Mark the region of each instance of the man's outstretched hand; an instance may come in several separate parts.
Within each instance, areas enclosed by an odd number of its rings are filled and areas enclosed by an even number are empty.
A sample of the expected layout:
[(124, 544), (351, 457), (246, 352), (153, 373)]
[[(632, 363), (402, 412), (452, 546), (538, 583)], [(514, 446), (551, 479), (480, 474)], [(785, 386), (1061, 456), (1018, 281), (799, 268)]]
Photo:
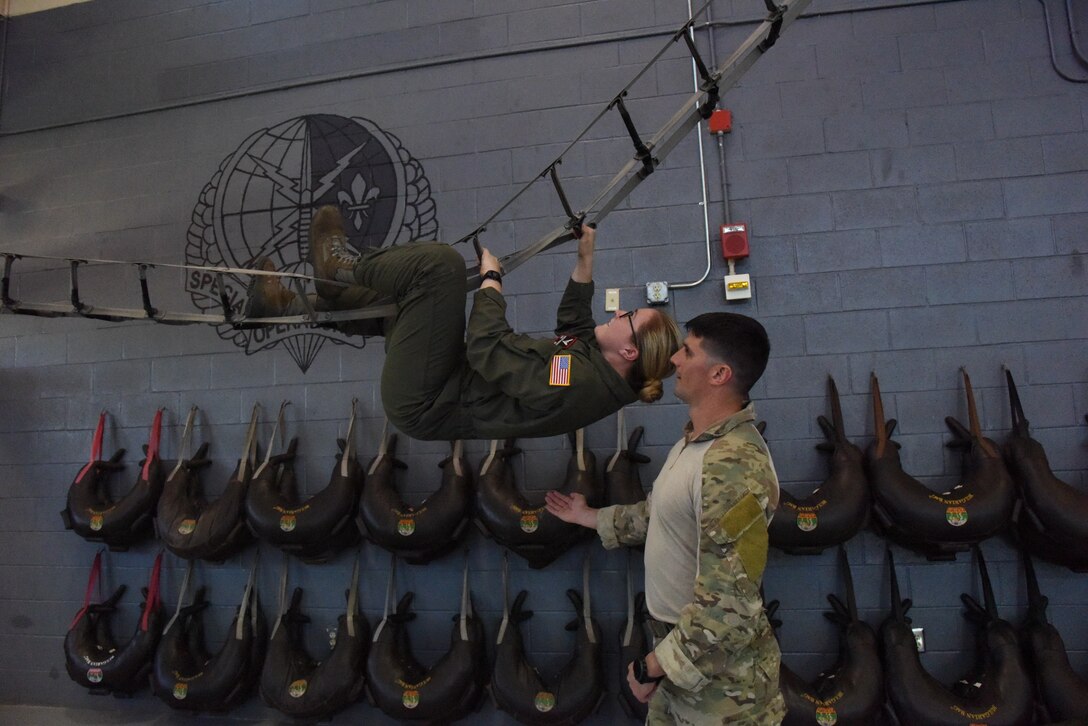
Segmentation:
[(545, 493), (545, 505), (548, 512), (562, 521), (596, 529), (599, 510), (588, 506), (585, 496), (579, 493), (568, 495), (553, 490)]

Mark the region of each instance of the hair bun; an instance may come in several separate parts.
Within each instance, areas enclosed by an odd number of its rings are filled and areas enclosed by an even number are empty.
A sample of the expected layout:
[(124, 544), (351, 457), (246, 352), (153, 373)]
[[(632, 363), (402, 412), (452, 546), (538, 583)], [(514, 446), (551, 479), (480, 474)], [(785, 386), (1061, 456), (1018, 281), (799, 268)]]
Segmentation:
[(659, 379), (647, 379), (644, 382), (638, 394), (639, 400), (645, 403), (651, 403), (660, 399), (663, 394), (663, 382)]

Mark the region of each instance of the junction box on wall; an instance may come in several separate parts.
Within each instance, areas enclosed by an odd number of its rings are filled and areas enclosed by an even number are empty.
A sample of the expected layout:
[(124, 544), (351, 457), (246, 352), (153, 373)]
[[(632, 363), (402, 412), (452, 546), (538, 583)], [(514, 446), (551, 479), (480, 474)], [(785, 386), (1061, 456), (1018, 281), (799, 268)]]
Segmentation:
[(711, 134), (717, 135), (731, 132), (732, 128), (732, 113), (727, 109), (715, 109), (712, 113), (708, 121), (708, 129)]
[(653, 305), (666, 304), (669, 300), (668, 283), (662, 281), (646, 282), (646, 300), (648, 304)]

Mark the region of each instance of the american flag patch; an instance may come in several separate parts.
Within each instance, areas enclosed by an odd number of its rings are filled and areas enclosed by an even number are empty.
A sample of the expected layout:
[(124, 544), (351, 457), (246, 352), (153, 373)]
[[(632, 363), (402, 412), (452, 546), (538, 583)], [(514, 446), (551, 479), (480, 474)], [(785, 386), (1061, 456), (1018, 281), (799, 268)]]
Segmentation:
[(570, 386), (571, 355), (567, 354), (559, 354), (552, 357), (550, 369), (549, 382), (550, 386)]

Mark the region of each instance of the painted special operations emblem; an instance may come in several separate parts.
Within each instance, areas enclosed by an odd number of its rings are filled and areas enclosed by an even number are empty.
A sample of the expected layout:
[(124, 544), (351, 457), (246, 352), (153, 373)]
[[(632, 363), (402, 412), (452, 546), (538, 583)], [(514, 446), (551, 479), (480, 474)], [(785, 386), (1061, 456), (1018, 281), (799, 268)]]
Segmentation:
[(828, 706), (818, 706), (815, 711), (815, 716), (817, 723), (821, 726), (833, 726), (837, 721), (837, 714), (835, 708)]
[(87, 680), (92, 683), (100, 683), (103, 679), (103, 672), (101, 668), (90, 668), (87, 672)]
[(408, 709), (413, 709), (419, 706), (420, 695), (418, 690), (410, 689), (404, 691), (402, 694), (402, 705)]
[(90, 521), (89, 526), (92, 531), (98, 531), (102, 529), (104, 523), (103, 516), (96, 514), (91, 517)]
[(196, 519), (183, 519), (177, 527), (177, 533), (184, 535), (190, 535), (196, 528)]
[(411, 536), (415, 530), (415, 523), (413, 518), (403, 518), (398, 520), (397, 530), (399, 535), (404, 536)]
[(187, 696), (188, 688), (188, 684), (183, 682), (177, 682), (174, 686), (172, 692), (174, 698), (178, 700), (184, 700)]
[(297, 523), (296, 515), (292, 514), (284, 514), (279, 521), (279, 528), (285, 532), (291, 532), (295, 530)]
[[(356, 248), (383, 247), (419, 239), (436, 239), (439, 230), (435, 204), (422, 165), (405, 150), (398, 138), (365, 119), (325, 114), (297, 117), (252, 134), (224, 160), (199, 195), (187, 234), (186, 262), (194, 265), (249, 267), (257, 256), (269, 257), (280, 271), (308, 274), (308, 232), (314, 210), (323, 203), (340, 205), (350, 244)], [(323, 328), (317, 330), (301, 325), (266, 327), (243, 331), (224, 325), (216, 327), (220, 337), (244, 349), (247, 355), (283, 344), (303, 372), (309, 368), (326, 340), (362, 348), (366, 339)], [(214, 275), (193, 271), (185, 279), (185, 288), (200, 311), (218, 312), (220, 292)], [(234, 312), (241, 314), (249, 281), (247, 276), (223, 276), (224, 291)]]
[(293, 698), (300, 698), (306, 693), (308, 686), (308, 681), (304, 679), (298, 679), (289, 684), (288, 694)]

